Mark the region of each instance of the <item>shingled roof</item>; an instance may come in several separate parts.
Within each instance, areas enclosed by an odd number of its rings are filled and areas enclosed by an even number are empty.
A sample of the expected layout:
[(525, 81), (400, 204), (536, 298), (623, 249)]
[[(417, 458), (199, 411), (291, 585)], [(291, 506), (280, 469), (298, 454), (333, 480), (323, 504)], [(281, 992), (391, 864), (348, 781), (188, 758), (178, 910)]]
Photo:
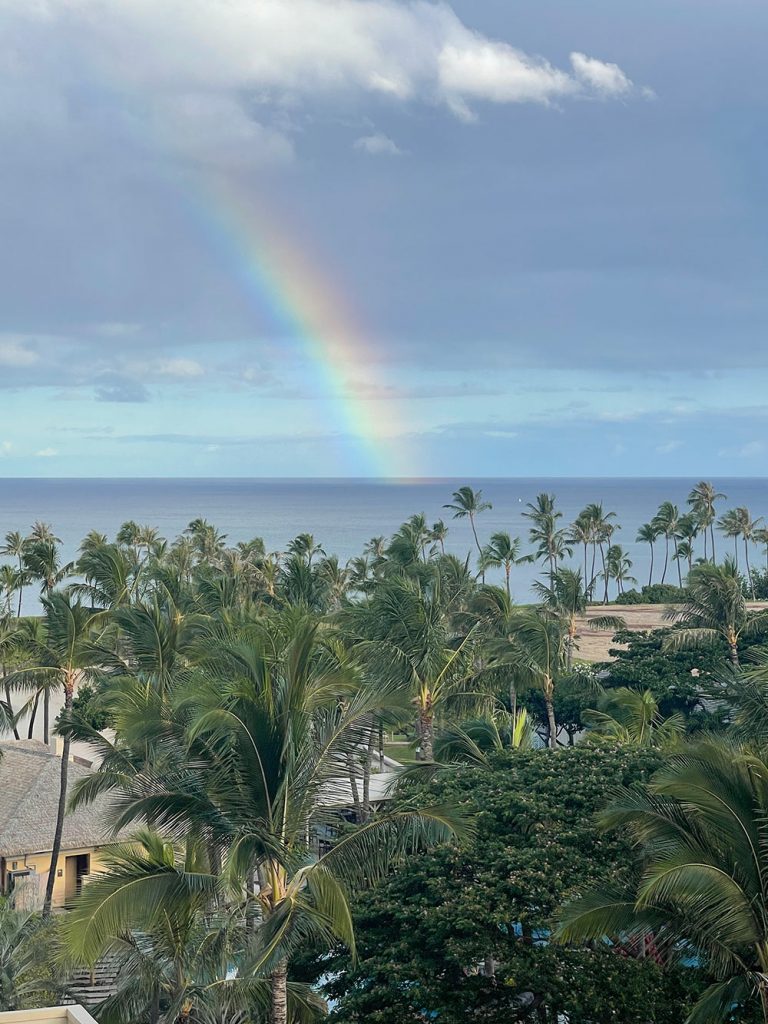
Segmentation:
[[(0, 857), (7, 858), (51, 851), (53, 843), (60, 787), (61, 759), (37, 740), (0, 741)], [(65, 816), (61, 849), (66, 850), (98, 846), (115, 840), (109, 828), (109, 797), (103, 796)], [(92, 774), (91, 770), (73, 762), (69, 766), (69, 786)]]

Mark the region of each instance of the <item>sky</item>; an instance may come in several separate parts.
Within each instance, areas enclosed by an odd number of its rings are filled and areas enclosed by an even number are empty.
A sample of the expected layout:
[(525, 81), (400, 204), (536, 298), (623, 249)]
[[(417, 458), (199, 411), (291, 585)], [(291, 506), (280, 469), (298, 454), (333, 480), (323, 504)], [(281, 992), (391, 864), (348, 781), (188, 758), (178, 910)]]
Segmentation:
[(0, 476), (757, 476), (766, 474), (768, 353), (767, 5), (761, 0), (472, 0), (130, 0), (0, 0)]

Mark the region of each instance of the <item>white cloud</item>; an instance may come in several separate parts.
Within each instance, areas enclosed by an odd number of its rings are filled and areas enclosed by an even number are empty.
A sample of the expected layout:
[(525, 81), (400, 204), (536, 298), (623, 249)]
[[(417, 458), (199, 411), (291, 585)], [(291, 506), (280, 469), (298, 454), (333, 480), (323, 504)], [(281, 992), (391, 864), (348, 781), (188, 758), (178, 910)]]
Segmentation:
[(678, 440), (671, 440), (657, 446), (655, 450), (658, 453), (663, 455), (670, 454), (679, 449), (682, 445), (682, 441)]
[[(33, 122), (39, 130), (77, 132), (99, 125), (143, 136), (181, 159), (225, 166), (291, 160), (296, 122), (286, 125), (285, 112), (300, 106), (377, 93), (395, 102), (441, 103), (463, 119), (472, 119), (477, 102), (548, 104), (576, 96), (624, 97), (638, 91), (621, 68), (574, 51), (569, 70), (472, 30), (446, 4), (420, 0), (225, 0), (28, 0), (4, 0), (4, 32), (12, 59), (5, 70), (10, 99), (0, 106), (0, 121)], [(81, 105), (83, 68), (87, 68), (88, 89), (102, 93), (112, 106), (101, 123), (72, 115)]]
[(20, 342), (11, 338), (4, 340), (0, 337), (0, 366), (11, 367), (28, 367), (38, 362), (39, 358), (39, 354), (35, 351), (30, 349)]
[(11, 442), (7, 440), (3, 440), (5, 441), (0, 442), (0, 457), (6, 457), (11, 453), (13, 446)]
[(154, 371), (161, 375), (183, 379), (197, 378), (204, 374), (203, 368), (197, 361), (187, 358), (173, 358), (171, 359), (161, 360), (154, 365)]
[(58, 450), (52, 447), (48, 447), (37, 451), (35, 454), (36, 457), (45, 458), (53, 457), (58, 455)]
[(632, 92), (634, 87), (632, 82), (622, 70), (614, 63), (604, 62), (586, 55), (580, 52), (571, 52), (570, 57), (574, 73), (577, 79), (601, 95), (609, 97), (623, 96)]
[(354, 149), (373, 155), (382, 155), (395, 156), (402, 155), (403, 152), (392, 139), (381, 133), (375, 133), (375, 134), (358, 138), (354, 143)]

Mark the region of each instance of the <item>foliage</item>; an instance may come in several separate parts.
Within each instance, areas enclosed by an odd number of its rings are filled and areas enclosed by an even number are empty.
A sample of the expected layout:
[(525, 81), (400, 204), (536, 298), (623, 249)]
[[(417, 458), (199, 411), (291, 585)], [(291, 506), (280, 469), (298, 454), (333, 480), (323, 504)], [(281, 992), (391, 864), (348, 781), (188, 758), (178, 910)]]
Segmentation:
[(680, 588), (670, 584), (659, 584), (644, 585), (639, 592), (635, 589), (626, 591), (618, 595), (615, 600), (616, 604), (628, 605), (645, 604), (676, 604), (681, 602), (685, 599), (686, 593), (685, 588)]
[[(454, 1024), (476, 1018), (496, 1022), (531, 1018), (554, 1021), (557, 1010), (573, 1024), (602, 1024), (619, 1020), (628, 1024), (678, 1024), (688, 1007), (688, 989), (695, 981), (686, 970), (662, 973), (655, 963), (619, 956), (605, 949), (566, 949), (547, 943), (549, 921), (561, 903), (586, 879), (622, 879), (632, 861), (631, 849), (620, 834), (600, 835), (592, 819), (611, 786), (635, 783), (659, 765), (657, 754), (606, 748), (592, 749), (581, 747), (557, 752), (502, 752), (491, 755), (489, 768), (451, 770), (430, 786), (428, 795), (467, 804), (478, 812), (478, 836), (468, 849), (442, 848), (413, 861), (394, 878), (366, 895), (355, 911), (358, 957), (356, 966), (342, 950), (305, 966), (305, 979), (315, 972), (330, 977), (323, 990), (336, 1001), (332, 1021), (405, 1024), (420, 1013)], [(482, 973), (493, 957), (493, 978)]]
[(642, 872), (627, 880), (602, 880), (562, 910), (559, 938), (579, 942), (607, 938), (624, 946), (651, 938), (658, 955), (667, 963), (696, 957), (714, 977), (687, 1019), (687, 1024), (706, 1024), (754, 1018), (768, 1022), (768, 900), (765, 889), (768, 818), (768, 764), (763, 756), (732, 742), (711, 739), (674, 754), (645, 787), (623, 787), (601, 818), (605, 829), (623, 829), (642, 850)]

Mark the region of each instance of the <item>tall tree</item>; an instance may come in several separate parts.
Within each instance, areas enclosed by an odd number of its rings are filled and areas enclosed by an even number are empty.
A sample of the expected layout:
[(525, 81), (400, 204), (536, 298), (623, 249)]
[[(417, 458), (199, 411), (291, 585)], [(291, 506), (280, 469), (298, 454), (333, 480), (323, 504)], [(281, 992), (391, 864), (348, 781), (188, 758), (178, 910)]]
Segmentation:
[(636, 542), (641, 543), (648, 543), (650, 551), (650, 563), (648, 583), (649, 588), (652, 584), (654, 565), (654, 558), (655, 542), (659, 535), (657, 527), (652, 523), (645, 523), (640, 526), (636, 538)]
[(533, 556), (520, 554), (520, 538), (510, 538), (509, 532), (500, 531), (492, 534), (489, 544), (484, 547), (480, 559), (480, 566), (483, 571), (487, 568), (497, 568), (504, 567), (505, 577), (505, 584), (507, 595), (511, 597), (510, 578), (512, 567), (532, 562)]
[[(66, 594), (54, 591), (43, 598), (43, 628), (41, 632), (30, 632), (24, 639), (29, 667), (13, 672), (8, 678), (10, 685), (29, 688), (46, 687), (46, 692), (53, 687), (58, 687), (62, 691), (64, 712), (70, 714), (76, 685), (109, 659), (110, 653), (99, 645), (95, 636), (97, 618), (92, 612)], [(61, 760), (59, 799), (52, 852), (43, 908), (44, 916), (50, 914), (53, 891), (60, 851), (67, 796), (71, 733), (64, 732)]]
[(716, 562), (714, 527), (716, 516), (715, 505), (717, 501), (726, 499), (726, 495), (716, 491), (712, 483), (705, 481), (701, 481), (692, 488), (687, 501), (696, 517), (703, 532), (705, 545), (704, 558), (707, 559), (707, 531), (709, 531), (711, 546), (711, 561)]
[[(677, 534), (680, 517), (679, 508), (670, 501), (663, 501), (651, 522), (654, 528), (658, 530), (658, 535), (665, 537), (665, 556), (664, 567), (661, 580), (662, 585), (665, 581), (669, 558), (669, 543), (671, 539), (674, 544), (674, 553), (677, 554)], [(679, 583), (682, 587), (682, 578), (678, 561)]]
[(482, 547), (479, 540), (476, 527), (476, 517), (484, 511), (490, 510), (492, 506), (491, 502), (483, 501), (481, 490), (474, 491), (471, 487), (464, 485), (453, 493), (453, 501), (442, 506), (452, 512), (454, 519), (463, 518), (469, 519), (478, 554), (482, 556)]

